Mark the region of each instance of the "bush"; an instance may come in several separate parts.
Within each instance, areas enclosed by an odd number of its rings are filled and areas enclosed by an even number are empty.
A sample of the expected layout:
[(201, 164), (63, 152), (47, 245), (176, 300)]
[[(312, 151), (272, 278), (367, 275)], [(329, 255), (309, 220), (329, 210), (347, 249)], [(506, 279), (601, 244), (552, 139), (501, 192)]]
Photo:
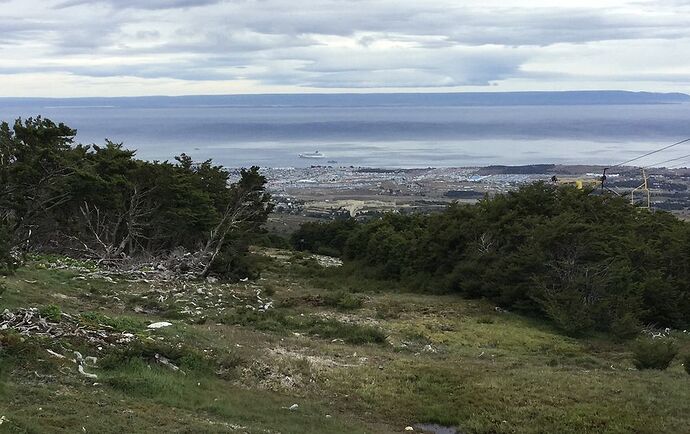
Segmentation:
[(50, 343), (47, 340), (39, 338), (27, 338), (12, 330), (0, 330), (0, 372), (5, 368), (15, 365), (23, 366), (32, 365), (40, 358), (39, 353), (44, 354), (44, 348), (48, 347)]
[(41, 317), (50, 321), (55, 322), (61, 321), (62, 313), (60, 307), (56, 305), (51, 304), (43, 307), (39, 309), (39, 313)]
[(362, 222), (350, 221), (305, 224), (293, 237), (294, 247), (314, 252), (332, 249), (342, 253), (345, 264), (337, 273), (344, 279), (352, 278), (347, 272), (361, 280), (370, 279), (415, 291), (454, 292), (472, 298), (484, 298), (514, 311), (548, 319), (567, 334), (580, 335), (603, 331), (623, 340), (636, 336), (640, 324), (653, 323), (665, 327), (684, 329), (690, 327), (690, 271), (685, 264), (690, 256), (690, 224), (664, 212), (641, 213), (622, 198), (595, 194), (588, 190), (554, 186), (541, 182), (523, 186), (518, 190), (485, 199), (474, 205), (451, 204), (444, 212), (421, 215), (388, 214)]
[(9, 274), (13, 271), (16, 266), (16, 262), (11, 253), (10, 248), (10, 242), (8, 232), (3, 222), (0, 222), (0, 275), (4, 275)]
[(4, 351), (8, 351), (16, 349), (21, 347), (23, 342), (24, 342), (24, 338), (16, 332), (12, 330), (7, 330), (0, 333), (0, 350)]
[(336, 308), (340, 310), (352, 310), (362, 308), (364, 301), (364, 297), (344, 291), (338, 291), (336, 292), (327, 294), (323, 298), (324, 305), (327, 306)]
[(687, 373), (690, 374), (690, 354), (689, 354), (684, 357), (683, 362), (684, 368)]
[(666, 338), (643, 338), (637, 340), (633, 346), (633, 363), (636, 368), (640, 370), (645, 369), (654, 369), (663, 370), (667, 368), (678, 353), (678, 348), (674, 340)]
[(304, 250), (319, 254), (330, 256), (341, 256), (344, 250), (345, 245), (352, 230), (356, 227), (356, 223), (354, 219), (347, 219), (343, 220), (338, 220), (327, 223), (308, 222), (303, 224), (300, 229), (293, 233), (290, 240), (294, 248), (301, 251)]
[(613, 321), (611, 325), (611, 332), (615, 338), (622, 342), (633, 338), (639, 334), (641, 327), (638, 320), (631, 313), (627, 313)]

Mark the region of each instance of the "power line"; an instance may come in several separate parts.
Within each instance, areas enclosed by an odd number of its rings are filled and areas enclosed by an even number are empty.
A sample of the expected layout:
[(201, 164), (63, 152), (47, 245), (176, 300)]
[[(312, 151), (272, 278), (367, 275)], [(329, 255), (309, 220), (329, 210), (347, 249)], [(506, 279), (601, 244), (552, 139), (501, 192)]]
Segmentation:
[(688, 164), (690, 164), (690, 160), (687, 160), (673, 165), (667, 168), (668, 169), (674, 169), (683, 167), (687, 167)]
[(679, 157), (652, 164), (645, 166), (645, 168), (660, 167), (660, 165), (675, 161), (676, 161), (690, 157), (690, 154), (689, 154)]
[(685, 143), (690, 142), (690, 137), (685, 139), (660, 148), (643, 154), (637, 157), (630, 159), (609, 167), (604, 168), (602, 175), (600, 179), (601, 183), (601, 192), (603, 193), (605, 189), (605, 182), (607, 178), (606, 174), (608, 170), (625, 165), (630, 163), (655, 154), (682, 144)]
[(683, 140), (663, 147), (646, 153), (642, 155), (622, 162), (608, 168), (610, 169), (628, 164), (646, 157), (663, 151), (679, 145), (688, 142), (690, 142), (690, 138), (688, 138)]

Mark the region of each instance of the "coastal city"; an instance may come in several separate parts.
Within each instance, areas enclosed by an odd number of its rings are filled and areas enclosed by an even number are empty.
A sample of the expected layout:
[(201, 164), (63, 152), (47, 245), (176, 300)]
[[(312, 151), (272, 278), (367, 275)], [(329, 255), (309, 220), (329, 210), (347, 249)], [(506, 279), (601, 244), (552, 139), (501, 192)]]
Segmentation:
[[(473, 203), (485, 197), (508, 192), (530, 183), (539, 181), (592, 189), (599, 193), (602, 189), (601, 178), (605, 168), (600, 166), (530, 165), (526, 166), (502, 166), (445, 168), (386, 169), (345, 166), (313, 166), (305, 168), (266, 168), (261, 170), (268, 180), (267, 186), (276, 204), (274, 212), (280, 215), (300, 216), (309, 219), (329, 219), (343, 217), (364, 217), (388, 211), (405, 212), (426, 212), (441, 209), (452, 202)], [(607, 172), (603, 188), (606, 194), (623, 196), (642, 207), (672, 212), (681, 217), (687, 216), (690, 205), (690, 168), (644, 170), (631, 167), (620, 167)]]

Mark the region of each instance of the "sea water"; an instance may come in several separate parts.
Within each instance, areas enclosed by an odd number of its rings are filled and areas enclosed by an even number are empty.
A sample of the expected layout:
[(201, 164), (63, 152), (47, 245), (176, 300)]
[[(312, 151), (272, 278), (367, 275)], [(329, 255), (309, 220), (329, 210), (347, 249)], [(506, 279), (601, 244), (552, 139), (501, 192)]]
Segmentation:
[[(283, 104), (274, 106), (265, 104), (221, 105), (193, 103), (147, 104), (115, 99), (105, 104), (78, 104), (61, 100), (40, 100), (20, 103), (0, 102), (0, 120), (11, 121), (16, 118), (41, 115), (78, 130), (77, 142), (103, 144), (106, 138), (137, 151), (138, 157), (153, 160), (168, 160), (184, 152), (199, 160), (210, 159), (229, 167), (256, 165), (267, 167), (300, 167), (318, 164), (379, 167), (443, 167), (512, 164), (558, 163), (567, 164), (615, 164), (647, 151), (690, 136), (690, 104), (641, 104), (462, 106), (433, 105), (433, 100), (423, 104), (391, 105), (312, 106)], [(690, 154), (690, 143), (639, 162), (645, 164)], [(316, 151), (325, 154), (324, 160), (301, 159), (298, 154)]]

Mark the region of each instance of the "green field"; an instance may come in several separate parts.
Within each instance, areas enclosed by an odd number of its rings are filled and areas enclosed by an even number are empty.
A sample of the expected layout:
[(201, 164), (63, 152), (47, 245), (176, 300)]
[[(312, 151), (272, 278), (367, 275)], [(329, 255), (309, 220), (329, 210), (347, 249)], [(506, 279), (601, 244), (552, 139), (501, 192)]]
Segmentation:
[[(6, 289), (0, 296), (0, 311), (36, 307), (50, 324), (77, 324), (76, 329), (104, 332), (106, 343), (91, 342), (80, 334), (47, 338), (30, 331), (25, 338), (8, 329), (0, 332), (0, 432), (120, 432), (378, 433), (404, 432), (406, 426), (430, 423), (456, 427), (462, 433), (568, 433), (593, 432), (684, 433), (690, 428), (690, 378), (678, 357), (666, 371), (639, 371), (634, 369), (628, 343), (614, 343), (603, 335), (580, 339), (565, 337), (548, 324), (500, 310), (487, 302), (448, 296), (402, 293), (393, 288), (377, 292), (365, 281), (360, 287), (292, 252), (261, 251), (264, 271), (260, 280), (235, 284), (169, 281), (105, 275), (87, 264), (38, 257), (2, 281)], [(75, 350), (99, 360), (85, 369), (99, 378), (81, 376), (72, 358)], [(690, 333), (673, 332), (683, 354), (690, 353)], [(173, 326), (149, 331), (147, 324), (168, 320)], [(178, 371), (157, 361), (155, 354), (165, 357)], [(131, 333), (130, 342), (116, 342)], [(59, 358), (46, 350), (68, 357)]]

